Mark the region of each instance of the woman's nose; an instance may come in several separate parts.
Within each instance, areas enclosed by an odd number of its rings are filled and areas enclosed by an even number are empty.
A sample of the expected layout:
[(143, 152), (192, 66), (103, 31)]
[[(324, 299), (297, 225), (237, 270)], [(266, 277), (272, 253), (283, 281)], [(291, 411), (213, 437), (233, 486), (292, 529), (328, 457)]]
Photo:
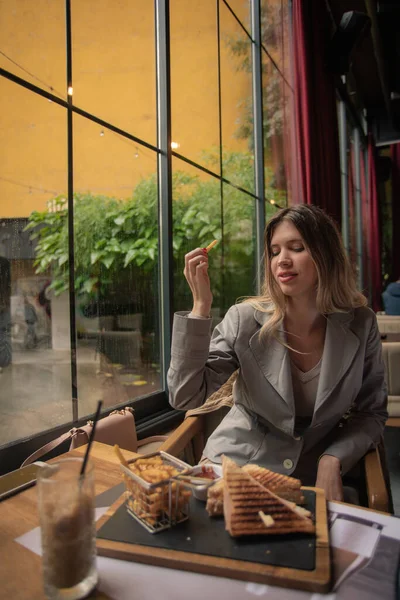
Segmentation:
[(282, 251), (279, 257), (278, 266), (285, 265), (289, 264), (291, 262), (290, 257), (289, 255), (283, 252)]

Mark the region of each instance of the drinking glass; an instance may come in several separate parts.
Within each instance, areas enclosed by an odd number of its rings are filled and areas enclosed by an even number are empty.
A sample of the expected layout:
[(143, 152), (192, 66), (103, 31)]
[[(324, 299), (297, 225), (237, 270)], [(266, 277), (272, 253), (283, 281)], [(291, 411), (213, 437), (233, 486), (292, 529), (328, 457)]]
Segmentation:
[(51, 600), (79, 600), (88, 595), (94, 588), (98, 581), (96, 566), (96, 535), (94, 513), (94, 481), (93, 470), (89, 462), (82, 478), (80, 474), (83, 458), (66, 458), (45, 466), (39, 471), (38, 484), (39, 513), (41, 529), (44, 588), (47, 598)]

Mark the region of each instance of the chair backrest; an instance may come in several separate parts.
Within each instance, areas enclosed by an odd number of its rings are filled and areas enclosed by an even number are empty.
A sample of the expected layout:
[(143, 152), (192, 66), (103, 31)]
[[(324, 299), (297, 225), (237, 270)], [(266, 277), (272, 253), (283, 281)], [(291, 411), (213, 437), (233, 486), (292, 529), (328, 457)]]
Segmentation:
[(378, 326), (380, 333), (400, 333), (400, 316), (385, 315), (381, 315), (377, 314), (377, 320)]
[(400, 342), (382, 342), (382, 351), (385, 368), (387, 385), (388, 387), (388, 411), (390, 417), (400, 417)]

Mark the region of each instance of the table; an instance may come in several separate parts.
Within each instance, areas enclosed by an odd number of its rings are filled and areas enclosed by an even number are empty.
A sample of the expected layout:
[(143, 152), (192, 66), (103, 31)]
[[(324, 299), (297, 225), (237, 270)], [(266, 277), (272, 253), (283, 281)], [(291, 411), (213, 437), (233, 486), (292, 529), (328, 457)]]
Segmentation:
[[(378, 578), (383, 574), (378, 571), (376, 577), (376, 586), (382, 594), (364, 596), (356, 586), (343, 595), (334, 593), (326, 596), (282, 588), (199, 574), (99, 557), (100, 587), (89, 598), (108, 600), (153, 600), (157, 597), (161, 600), (203, 600), (207, 598), (228, 598), (232, 600), (254, 600), (258, 598), (272, 600), (326, 600), (356, 597), (360, 600), (373, 598), (392, 597), (384, 593), (385, 583)], [(38, 545), (38, 530), (30, 531), (38, 527), (37, 490), (33, 487), (0, 503), (0, 599), (43, 599), (41, 568), (41, 557), (15, 540), (24, 534), (35, 535)], [(380, 540), (387, 543), (383, 551), (388, 552), (387, 540), (393, 545), (388, 549), (391, 557), (400, 552), (400, 519), (372, 511), (364, 510), (340, 503), (329, 503), (330, 520), (336, 523), (337, 539), (336, 546), (340, 548), (339, 559), (347, 563), (352, 552), (354, 557), (366, 544), (364, 539), (356, 539), (354, 528), (360, 527), (374, 533), (380, 528), (385, 534)], [(97, 495), (119, 484), (121, 480), (118, 460), (111, 447), (95, 442), (92, 447), (91, 457), (94, 464)], [(85, 451), (85, 446), (73, 451), (67, 455), (81, 457)], [(339, 546), (345, 529), (350, 547)], [(123, 451), (127, 459), (135, 457), (134, 453)]]
[[(38, 526), (39, 522), (37, 503), (37, 490), (35, 486), (0, 503), (0, 582), (0, 598), (24, 600), (40, 599), (45, 598), (42, 587), (41, 566), (41, 558), (29, 550), (14, 541), (18, 537)], [(94, 463), (95, 473), (95, 491), (97, 495), (120, 483), (121, 479), (119, 463), (112, 447), (94, 441), (91, 450), (91, 459)], [(67, 453), (68, 457), (82, 457), (87, 446), (83, 446), (75, 450)], [(109, 597), (97, 591), (90, 597), (104, 599)], [(124, 451), (124, 455), (128, 459), (136, 457), (135, 453)]]

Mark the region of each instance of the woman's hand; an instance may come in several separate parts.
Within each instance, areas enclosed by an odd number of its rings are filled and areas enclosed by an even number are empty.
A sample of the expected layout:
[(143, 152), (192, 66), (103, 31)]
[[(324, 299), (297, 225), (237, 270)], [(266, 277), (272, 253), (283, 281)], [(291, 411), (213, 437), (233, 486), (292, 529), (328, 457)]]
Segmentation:
[(334, 456), (328, 455), (323, 455), (319, 461), (316, 482), (315, 486), (324, 490), (327, 501), (343, 501), (343, 487), (341, 475), (340, 473), (341, 467), (339, 459)]
[(184, 275), (187, 280), (193, 295), (193, 306), (192, 313), (198, 316), (209, 317), (213, 298), (208, 274), (208, 255), (206, 250), (202, 248), (198, 248), (185, 255), (185, 262)]
[(185, 255), (185, 268), (183, 272), (185, 276), (193, 295), (193, 306), (192, 313), (200, 317), (209, 317), (213, 298), (210, 286), (210, 280), (208, 276), (208, 256), (207, 251), (203, 248), (197, 248)]

